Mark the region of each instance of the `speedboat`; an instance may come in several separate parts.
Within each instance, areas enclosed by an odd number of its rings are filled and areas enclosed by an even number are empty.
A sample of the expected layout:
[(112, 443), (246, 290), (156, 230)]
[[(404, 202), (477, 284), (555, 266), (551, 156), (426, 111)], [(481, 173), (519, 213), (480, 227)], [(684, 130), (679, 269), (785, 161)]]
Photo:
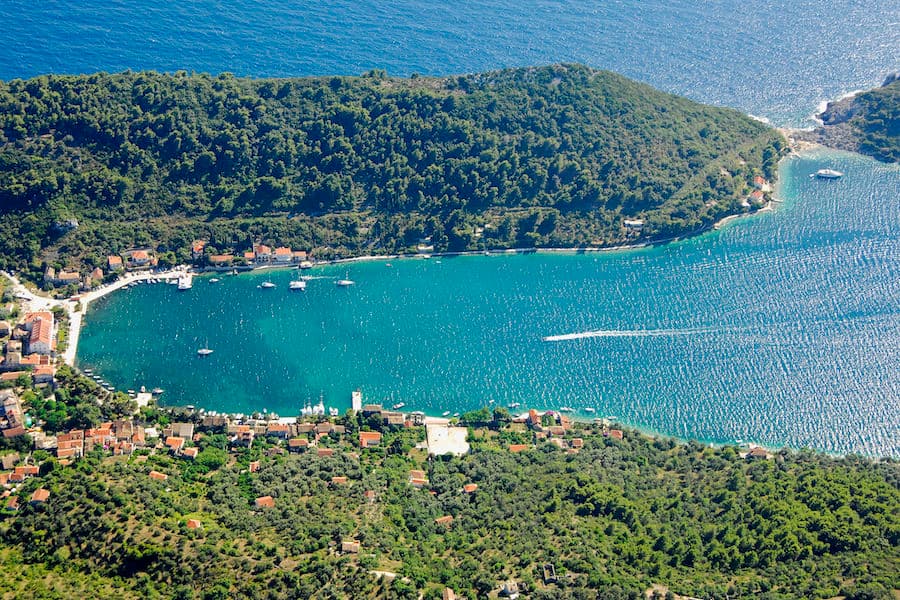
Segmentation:
[(392, 409), (396, 410), (401, 409), (406, 406), (404, 402), (400, 402), (395, 404), (392, 407)]
[(209, 355), (213, 353), (213, 350), (204, 347), (197, 350), (197, 355), (200, 356), (205, 356)]
[(441, 415), (442, 417), (446, 417), (450, 415), (450, 411), (444, 411)]
[(289, 290), (304, 291), (306, 288), (307, 282), (303, 280), (294, 280), (289, 283)]
[(221, 280), (218, 278), (211, 278), (209, 281), (209, 283), (214, 284), (212, 283), (217, 283)]
[(277, 287), (274, 283), (267, 281), (259, 285), (258, 287), (262, 289), (271, 289)]
[(352, 280), (348, 279), (344, 278), (346, 279), (340, 279), (335, 282), (336, 285), (340, 287), (346, 287), (354, 285), (356, 283)]

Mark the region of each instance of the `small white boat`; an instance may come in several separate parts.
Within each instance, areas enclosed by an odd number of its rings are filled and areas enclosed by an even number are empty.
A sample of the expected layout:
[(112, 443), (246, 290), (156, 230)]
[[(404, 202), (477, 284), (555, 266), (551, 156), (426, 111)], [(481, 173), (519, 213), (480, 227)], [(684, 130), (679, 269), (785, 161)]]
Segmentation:
[(177, 285), (179, 290), (187, 290), (192, 288), (192, 274), (184, 274), (178, 278)]
[(265, 282), (264, 282), (258, 286), (261, 289), (271, 289), (277, 287), (274, 283), (267, 281)]
[(446, 417), (450, 415), (450, 411), (444, 411), (441, 415), (442, 417)]
[(309, 269), (313, 267), (313, 263), (309, 260), (305, 260), (300, 262), (299, 267), (301, 269)]
[(340, 287), (346, 287), (354, 285), (356, 283), (352, 280), (348, 279), (344, 278), (346, 279), (340, 279), (335, 282), (336, 285)]
[(197, 350), (197, 355), (200, 356), (205, 356), (209, 355), (213, 353), (213, 350), (204, 347)]
[(559, 408), (559, 412), (574, 412), (574, 409), (570, 407), (564, 406)]
[(401, 409), (406, 406), (404, 402), (400, 402), (395, 404), (392, 407), (392, 409), (396, 410)]
[(294, 280), (289, 283), (289, 289), (296, 291), (305, 291), (307, 284), (307, 282), (303, 280)]
[(586, 407), (585, 409), (584, 407), (584, 412), (591, 413), (595, 413), (596, 411), (596, 409), (592, 407)]
[(338, 409), (334, 407), (329, 407), (329, 416), (335, 417), (339, 416), (339, 409)]
[(218, 278), (211, 278), (209, 281), (209, 283), (214, 284), (212, 283), (217, 283), (221, 280)]
[(829, 168), (819, 170), (813, 175), (817, 178), (824, 179), (838, 179), (843, 177), (843, 173)]
[(516, 409), (520, 407), (521, 405), (521, 403), (517, 402), (513, 402), (508, 405), (508, 408), (512, 409)]

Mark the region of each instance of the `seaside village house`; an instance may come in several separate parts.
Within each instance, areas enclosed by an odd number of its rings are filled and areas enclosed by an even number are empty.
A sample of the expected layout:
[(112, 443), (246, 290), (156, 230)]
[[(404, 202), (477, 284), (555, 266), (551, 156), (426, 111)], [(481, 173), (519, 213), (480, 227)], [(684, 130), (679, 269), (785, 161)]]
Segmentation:
[(151, 255), (148, 249), (135, 249), (125, 254), (128, 270), (150, 268), (156, 266), (158, 261), (156, 257)]
[(55, 350), (55, 338), (53, 334), (54, 326), (54, 318), (52, 313), (48, 311), (41, 311), (37, 312), (26, 313), (23, 326), (27, 334), (26, 342), (28, 354), (51, 355)]
[(76, 271), (67, 271), (62, 269), (57, 272), (53, 267), (49, 266), (45, 269), (43, 278), (45, 283), (58, 287), (62, 287), (68, 285), (80, 285), (82, 280), (81, 275)]

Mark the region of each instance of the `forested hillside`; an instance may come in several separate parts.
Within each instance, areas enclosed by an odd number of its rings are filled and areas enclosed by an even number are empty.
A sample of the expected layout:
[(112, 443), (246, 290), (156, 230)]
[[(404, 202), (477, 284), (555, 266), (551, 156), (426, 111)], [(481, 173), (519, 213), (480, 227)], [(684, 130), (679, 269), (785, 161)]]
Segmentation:
[[(318, 444), (334, 448), (335, 456), (272, 454), (262, 436), (229, 456), (226, 436), (206, 433), (195, 461), (142, 451), (131, 457), (103, 458), (101, 448), (72, 466), (62, 468), (51, 458), (42, 467), (43, 477), (31, 479), (18, 490), (21, 509), (0, 519), (4, 576), (0, 589), (7, 597), (236, 598), (349, 598), (436, 599), (447, 585), (463, 598), (495, 597), (503, 582), (516, 581), (531, 599), (639, 599), (652, 586), (667, 586), (673, 594), (709, 599), (822, 599), (844, 594), (849, 599), (889, 600), (900, 583), (900, 473), (896, 462), (875, 463), (855, 457), (838, 459), (806, 452), (750, 461), (733, 450), (647, 439), (629, 431), (621, 441), (602, 436), (598, 429), (569, 432), (584, 442), (578, 453), (567, 452), (546, 440), (530, 445), (530, 432), (478, 430), (469, 456), (429, 460), (412, 447), (423, 431), (385, 428), (382, 448), (360, 449), (353, 441), (358, 428), (372, 425), (354, 417), (340, 420), (349, 428), (343, 442), (325, 436)], [(49, 501), (39, 504), (26, 502), (38, 485), (50, 491)], [(411, 483), (410, 469), (422, 469), (427, 480), (421, 489)], [(274, 507), (255, 508), (254, 498), (273, 496)], [(524, 452), (509, 452), (510, 442), (527, 442)], [(393, 581), (377, 580), (378, 571), (397, 574)], [(169, 475), (165, 482), (149, 477), (151, 470)], [(553, 565), (557, 579), (544, 577), (546, 564)], [(347, 540), (359, 541), (359, 549), (342, 547)], [(248, 467), (260, 459), (258, 472)]]
[(856, 112), (849, 122), (858, 134), (860, 152), (885, 162), (900, 162), (900, 80), (895, 76), (894, 80), (880, 87), (856, 96), (852, 101)]
[(138, 246), (156, 249), (165, 263), (186, 259), (192, 238), (210, 239), (210, 251), (242, 250), (250, 240), (316, 250), (320, 257), (404, 251), (430, 235), (436, 250), (617, 244), (631, 239), (622, 227), (624, 217), (645, 219), (640, 239), (659, 239), (699, 230), (725, 215), (747, 211), (748, 183), (754, 175), (772, 176), (783, 142), (776, 132), (730, 109), (708, 107), (658, 91), (615, 74), (574, 64), (454, 77), (395, 79), (377, 71), (358, 77), (283, 79), (241, 79), (228, 75), (159, 74), (151, 72), (42, 77), (0, 83), (0, 267), (29, 270), (36, 276), (45, 260), (58, 266), (101, 265), (105, 255)]
[(869, 155), (883, 162), (900, 162), (900, 75), (895, 74), (888, 77), (882, 86), (844, 99), (829, 103), (825, 111), (820, 116), (824, 125), (811, 131), (800, 131), (792, 132), (793, 136), (799, 139), (816, 142), (828, 146)]

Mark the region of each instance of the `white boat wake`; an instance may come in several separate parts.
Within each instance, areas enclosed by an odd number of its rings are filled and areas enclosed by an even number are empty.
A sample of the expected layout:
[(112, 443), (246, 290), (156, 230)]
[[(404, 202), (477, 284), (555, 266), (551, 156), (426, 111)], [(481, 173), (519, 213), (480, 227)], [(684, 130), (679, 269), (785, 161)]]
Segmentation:
[(552, 342), (565, 341), (589, 338), (604, 337), (653, 337), (672, 336), (695, 335), (715, 332), (716, 328), (683, 328), (681, 329), (663, 329), (641, 330), (597, 330), (584, 332), (545, 336), (540, 339), (545, 342)]

